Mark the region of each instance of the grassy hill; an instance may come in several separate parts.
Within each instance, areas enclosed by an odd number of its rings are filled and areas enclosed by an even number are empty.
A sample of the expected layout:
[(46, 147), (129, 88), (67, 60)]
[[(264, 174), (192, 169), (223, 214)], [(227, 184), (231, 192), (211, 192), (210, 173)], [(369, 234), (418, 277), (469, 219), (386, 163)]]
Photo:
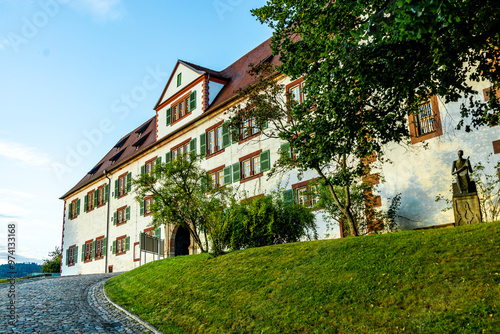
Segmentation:
[(354, 238), (296, 243), (236, 251), (217, 258), (210, 258), (206, 254), (171, 258), (147, 264), (108, 281), (106, 291), (112, 299), (166, 333), (500, 333), (500, 222), (445, 229), (403, 232)]

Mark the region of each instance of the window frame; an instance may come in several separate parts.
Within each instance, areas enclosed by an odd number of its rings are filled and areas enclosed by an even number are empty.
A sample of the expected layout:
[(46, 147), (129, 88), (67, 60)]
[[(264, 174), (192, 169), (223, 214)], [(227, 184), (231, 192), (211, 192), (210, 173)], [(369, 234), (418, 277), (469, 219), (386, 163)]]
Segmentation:
[[(311, 208), (315, 207), (319, 201), (319, 195), (317, 191), (318, 184), (310, 184), (318, 179), (317, 178), (296, 183), (292, 185), (293, 194), (294, 198), (294, 203), (302, 205)], [(300, 203), (300, 197), (299, 193), (301, 190), (305, 192), (305, 199), (304, 203)], [(313, 200), (312, 196), (313, 188), (316, 189), (316, 195)]]
[(285, 89), (288, 94), (293, 94), (291, 95), (296, 96), (292, 92), (293, 89), (297, 87), (299, 90), (299, 99), (294, 98), (294, 100), (300, 104), (304, 102), (306, 98), (306, 94), (304, 94), (304, 77), (302, 77), (297, 79), (286, 85)]
[(84, 263), (92, 262), (93, 258), (93, 248), (94, 244), (93, 243), (94, 240), (92, 240), (94, 239), (88, 240), (84, 243), (84, 247), (86, 247), (81, 251), (84, 252)]
[(95, 239), (95, 249), (94, 260), (96, 260), (103, 259), (104, 257), (103, 251), (102, 251), (104, 247), (104, 236), (100, 236)]
[(433, 124), (434, 130), (423, 134), (419, 134), (418, 121), (418, 115), (413, 114), (408, 116), (410, 127), (411, 143), (414, 144), (433, 138), (437, 137), (442, 135), (443, 133), (440, 115), (439, 105), (437, 96), (432, 96), (429, 101), (422, 105), (430, 104), (433, 115)]
[(69, 208), (70, 212), (69, 214), (70, 220), (72, 220), (78, 217), (79, 213), (79, 200), (80, 199), (76, 198), (70, 204)]
[[(262, 153), (262, 149), (258, 150), (245, 156), (239, 159), (240, 165), (240, 183), (248, 181), (254, 179), (258, 178), (263, 175), (263, 173), (260, 169), (260, 154)], [(254, 159), (256, 158), (259, 157), (259, 172), (255, 173)], [(249, 162), (249, 175), (245, 177), (245, 165), (244, 167), (245, 162)]]
[(222, 165), (220, 166), (215, 168), (211, 170), (207, 173), (208, 179), (208, 181), (214, 189), (216, 188), (223, 187), (225, 186), (224, 179), (224, 169), (227, 165)]
[(103, 185), (97, 188), (97, 208), (104, 206), (106, 203), (106, 184)]
[[(152, 214), (154, 212), (150, 210), (153, 202), (153, 196), (148, 196), (144, 198), (144, 216), (148, 216)], [(149, 204), (149, 211), (147, 210), (148, 208), (148, 202)]]
[[(171, 126), (176, 123), (188, 116), (193, 112), (196, 108), (191, 109), (191, 95), (194, 91), (190, 91), (185, 94), (170, 105), (170, 112), (171, 118), (169, 126)], [(183, 104), (185, 108), (181, 109), (181, 104)], [(180, 112), (184, 110), (184, 113)], [(168, 117), (168, 111), (167, 113), (167, 119)]]
[(96, 194), (95, 189), (89, 191), (86, 196), (87, 196), (87, 200), (86, 198), (87, 204), (85, 208), (85, 212), (89, 212), (95, 210), (93, 209), (97, 208), (95, 200)]
[[(223, 143), (223, 127), (225, 122), (226, 121), (222, 120), (211, 126), (205, 130), (205, 134), (206, 152), (201, 152), (202, 155), (205, 154), (207, 159), (213, 156), (225, 151), (225, 147)], [(213, 150), (212, 152), (211, 145), (210, 133), (213, 133)], [(230, 133), (227, 134), (230, 135)]]
[(127, 179), (128, 173), (124, 173), (118, 177), (118, 192), (117, 197), (120, 198), (128, 194), (127, 189)]
[[(116, 210), (116, 216), (117, 218), (115, 222), (114, 221), (114, 225), (122, 225), (126, 223), (127, 221), (126, 216), (127, 218), (127, 210), (128, 206), (124, 206), (119, 208)], [(121, 215), (121, 220), (120, 218)]]
[[(122, 236), (118, 237), (117, 237), (115, 241), (115, 255), (121, 255), (126, 254), (127, 250), (126, 247), (126, 243), (127, 235)], [(119, 250), (119, 245), (121, 246), (120, 249), (120, 253)]]
[(73, 266), (78, 262), (76, 261), (75, 260), (75, 252), (77, 252), (77, 248), (76, 245), (73, 245), (68, 247), (67, 257), (67, 265), (68, 267)]

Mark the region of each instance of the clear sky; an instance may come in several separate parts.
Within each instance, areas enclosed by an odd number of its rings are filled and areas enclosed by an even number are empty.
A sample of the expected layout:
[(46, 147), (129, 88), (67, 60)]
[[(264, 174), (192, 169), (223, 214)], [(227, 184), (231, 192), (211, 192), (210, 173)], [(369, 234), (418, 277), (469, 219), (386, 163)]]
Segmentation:
[(162, 0), (137, 1), (129, 0), (0, 0), (0, 248), (0, 263), (7, 263), (7, 223), (17, 223), (16, 262), (34, 261), (41, 262), (52, 249), (61, 245), (63, 214), (63, 201), (58, 199), (74, 185), (126, 134), (154, 115), (154, 107), (177, 60), (181, 59), (215, 70), (222, 70), (272, 35), (268, 26), (263, 26), (250, 14), (250, 9), (264, 5), (265, 0), (200, 0), (184, 1)]

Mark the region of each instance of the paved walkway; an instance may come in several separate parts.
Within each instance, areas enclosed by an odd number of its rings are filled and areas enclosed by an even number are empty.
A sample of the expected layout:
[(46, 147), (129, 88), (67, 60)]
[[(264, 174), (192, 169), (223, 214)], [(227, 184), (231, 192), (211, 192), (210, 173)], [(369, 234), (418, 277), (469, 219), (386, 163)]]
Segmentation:
[(15, 282), (15, 299), (17, 323), (13, 326), (8, 324), (10, 312), (7, 307), (10, 303), (9, 292), (10, 284), (0, 284), (0, 333), (63, 333), (67, 334), (86, 333), (160, 333), (148, 324), (134, 316), (125, 313), (109, 302), (103, 292), (104, 282), (115, 274), (98, 274), (51, 278), (46, 278)]

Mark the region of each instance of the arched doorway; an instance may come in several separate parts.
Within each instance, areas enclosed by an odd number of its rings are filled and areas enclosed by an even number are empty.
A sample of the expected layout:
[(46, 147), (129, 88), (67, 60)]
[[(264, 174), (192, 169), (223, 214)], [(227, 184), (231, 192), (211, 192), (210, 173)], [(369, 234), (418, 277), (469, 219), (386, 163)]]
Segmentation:
[(175, 243), (175, 251), (174, 255), (176, 256), (183, 255), (189, 255), (189, 247), (191, 242), (190, 238), (190, 234), (188, 229), (183, 227), (179, 227), (176, 231), (174, 245)]

